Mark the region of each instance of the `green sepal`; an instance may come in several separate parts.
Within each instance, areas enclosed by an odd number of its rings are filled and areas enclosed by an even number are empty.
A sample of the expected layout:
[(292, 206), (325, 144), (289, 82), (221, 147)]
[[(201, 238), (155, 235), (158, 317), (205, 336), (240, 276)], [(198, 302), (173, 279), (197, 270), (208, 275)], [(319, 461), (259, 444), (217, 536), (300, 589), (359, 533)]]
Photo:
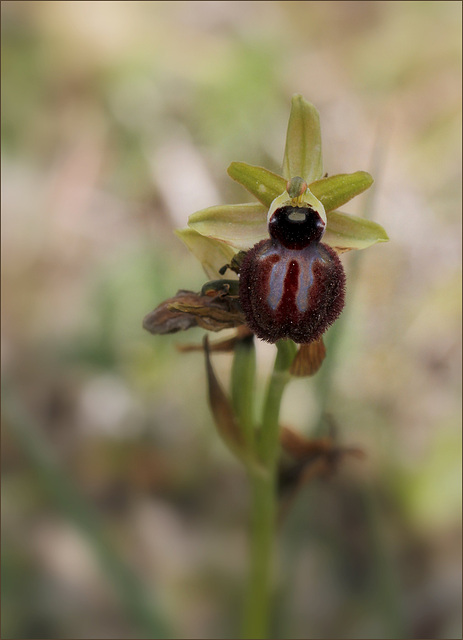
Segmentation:
[(222, 205), (206, 208), (191, 215), (188, 221), (189, 227), (205, 237), (216, 238), (237, 249), (248, 249), (261, 240), (268, 237), (267, 224), (267, 208), (259, 203), (248, 203), (233, 205)]
[(283, 163), (283, 176), (288, 180), (294, 177), (302, 177), (308, 184), (322, 177), (323, 173), (320, 123), (319, 114), (316, 108), (297, 94), (292, 97), (291, 110), (288, 125), (284, 158)]
[(226, 264), (230, 263), (236, 251), (227, 244), (216, 239), (207, 237), (190, 228), (175, 230), (175, 234), (180, 238), (195, 257), (200, 261), (207, 276), (212, 280), (221, 279), (220, 269)]
[(354, 249), (363, 249), (380, 242), (387, 242), (389, 239), (383, 227), (377, 223), (366, 219), (336, 211), (333, 211), (328, 214), (328, 223), (322, 242), (332, 247), (339, 253)]

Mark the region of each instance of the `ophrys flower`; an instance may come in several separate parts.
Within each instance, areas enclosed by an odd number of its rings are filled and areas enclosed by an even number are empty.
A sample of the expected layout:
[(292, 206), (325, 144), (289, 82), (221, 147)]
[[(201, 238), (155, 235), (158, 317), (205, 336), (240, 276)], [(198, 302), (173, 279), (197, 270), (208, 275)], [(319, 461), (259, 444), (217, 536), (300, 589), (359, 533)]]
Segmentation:
[(354, 249), (361, 249), (389, 239), (384, 230), (378, 223), (340, 212), (338, 208), (371, 186), (374, 179), (365, 171), (323, 177), (320, 124), (318, 110), (300, 96), (295, 94), (292, 103), (281, 176), (261, 167), (234, 161), (227, 170), (229, 174), (261, 202), (211, 207), (191, 214), (187, 228), (176, 232), (202, 264), (208, 276), (215, 280), (224, 276), (224, 265), (228, 264), (236, 274), (227, 274), (228, 278), (240, 277), (239, 299), (247, 324), (259, 338), (272, 342), (288, 337), (298, 343), (310, 343), (316, 341), (338, 316), (344, 304), (344, 273), (338, 254)]

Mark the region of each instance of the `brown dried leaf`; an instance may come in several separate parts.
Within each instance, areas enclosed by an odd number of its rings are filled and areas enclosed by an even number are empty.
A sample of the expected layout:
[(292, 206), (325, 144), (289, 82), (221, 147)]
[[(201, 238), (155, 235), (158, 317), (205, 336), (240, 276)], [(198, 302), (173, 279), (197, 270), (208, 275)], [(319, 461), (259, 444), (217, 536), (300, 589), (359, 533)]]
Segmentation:
[(181, 311), (175, 311), (169, 306), (179, 300), (192, 300), (198, 295), (193, 292), (180, 289), (174, 297), (164, 301), (155, 309), (146, 315), (143, 321), (143, 328), (155, 335), (162, 335), (172, 333), (189, 329), (198, 325), (197, 321), (194, 315), (188, 314)]
[(326, 454), (333, 448), (333, 438), (308, 439), (304, 436), (286, 426), (282, 426), (280, 434), (280, 444), (285, 452), (297, 460), (302, 460), (312, 456)]
[(288, 427), (282, 426), (280, 433), (280, 444), (285, 452), (296, 460), (302, 460), (322, 456), (334, 458), (340, 455), (348, 454), (358, 458), (363, 458), (365, 454), (361, 449), (354, 447), (344, 447), (340, 446), (336, 443), (336, 439), (332, 436), (314, 439), (310, 439)]
[(280, 443), (283, 450), (289, 457), (282, 460), (279, 475), (279, 485), (281, 490), (295, 492), (304, 484), (315, 477), (325, 477), (333, 474), (337, 469), (341, 461), (347, 456), (352, 456), (358, 459), (364, 458), (365, 454), (361, 449), (353, 447), (343, 447), (338, 445), (333, 437), (328, 437), (316, 439), (309, 439), (287, 427), (283, 427), (280, 434)]
[(326, 349), (322, 337), (320, 339), (312, 343), (300, 345), (299, 349), (290, 368), (290, 373), (296, 377), (312, 376), (318, 371), (322, 364), (326, 354)]
[[(244, 325), (237, 328), (236, 334), (226, 339), (213, 342), (209, 345), (210, 352), (219, 352), (223, 353), (228, 352), (232, 352), (237, 342), (248, 336), (253, 335), (253, 332), (245, 325)], [(203, 344), (184, 344), (182, 345), (177, 345), (177, 349), (183, 353), (199, 351), (203, 351)]]
[(243, 325), (245, 320), (240, 308), (239, 301), (235, 298), (227, 295), (222, 291), (217, 291), (215, 295), (202, 295), (190, 291), (180, 290), (174, 297), (166, 300), (144, 318), (143, 327), (151, 333), (161, 335), (189, 329), (196, 326), (215, 332), (228, 328), (233, 328)]
[(222, 388), (216, 376), (211, 363), (208, 336), (204, 336), (204, 346), (208, 387), (209, 402), (214, 419), (215, 424), (220, 435), (225, 442), (238, 456), (242, 457), (244, 452), (244, 440), (229, 400)]

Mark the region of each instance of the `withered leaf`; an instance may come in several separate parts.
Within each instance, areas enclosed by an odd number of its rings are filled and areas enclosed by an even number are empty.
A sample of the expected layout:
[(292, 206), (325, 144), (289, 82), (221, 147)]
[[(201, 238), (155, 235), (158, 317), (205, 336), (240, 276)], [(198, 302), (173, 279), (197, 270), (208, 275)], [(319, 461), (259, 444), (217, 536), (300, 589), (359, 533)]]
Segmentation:
[(364, 458), (364, 452), (360, 449), (356, 447), (344, 447), (337, 444), (336, 439), (332, 436), (310, 439), (295, 431), (286, 426), (282, 426), (280, 433), (280, 444), (283, 450), (295, 460), (309, 460), (320, 456), (333, 461), (341, 456), (348, 454), (358, 458)]
[(360, 459), (366, 455), (360, 448), (339, 446), (333, 436), (315, 439), (309, 439), (287, 427), (283, 427), (280, 433), (280, 444), (286, 456), (282, 458), (279, 469), (278, 482), (279, 491), (282, 497), (286, 496), (280, 507), (278, 520), (280, 524), (286, 514), (293, 499), (301, 487), (316, 478), (326, 478), (336, 472), (340, 463), (347, 455)]
[[(253, 335), (253, 332), (245, 325), (238, 327), (236, 333), (229, 338), (222, 340), (215, 341), (210, 343), (209, 348), (210, 352), (219, 352), (224, 353), (233, 351), (236, 343), (246, 337)], [(183, 353), (190, 352), (201, 351), (204, 349), (203, 344), (184, 344), (180, 345), (177, 345), (177, 349)]]
[(204, 336), (204, 346), (208, 387), (208, 392), (209, 402), (216, 427), (220, 435), (228, 446), (238, 455), (242, 457), (244, 450), (244, 439), (230, 402), (218, 380), (213, 369), (210, 357), (210, 351), (208, 337)]
[(282, 426), (280, 433), (280, 443), (284, 451), (290, 455), (293, 459), (300, 460), (307, 459), (308, 457), (327, 453), (333, 449), (333, 439), (329, 437), (327, 438), (309, 439), (288, 427)]
[(193, 291), (179, 290), (175, 296), (166, 300), (143, 318), (143, 328), (153, 334), (158, 335), (173, 333), (186, 330), (198, 325), (194, 315), (185, 313), (181, 311), (175, 311), (170, 308), (171, 304), (179, 300), (188, 300), (195, 299), (197, 295)]
[(307, 344), (301, 344), (290, 368), (290, 373), (295, 376), (299, 377), (310, 376), (314, 375), (320, 368), (326, 355), (326, 350), (322, 337), (318, 340)]
[(237, 298), (227, 295), (219, 289), (214, 295), (205, 295), (185, 290), (179, 290), (175, 296), (166, 300), (144, 318), (143, 327), (152, 334), (161, 335), (186, 330), (197, 326), (207, 330), (216, 332), (228, 328), (233, 328), (243, 325), (245, 321)]
[(362, 459), (365, 454), (361, 449), (354, 447), (345, 447), (338, 445), (332, 436), (314, 439), (309, 439), (293, 430), (287, 427), (282, 427), (280, 434), (280, 444), (283, 450), (293, 462), (287, 462), (280, 468), (280, 486), (299, 485), (302, 478), (306, 480), (315, 476), (328, 475), (334, 472), (342, 459), (347, 455)]

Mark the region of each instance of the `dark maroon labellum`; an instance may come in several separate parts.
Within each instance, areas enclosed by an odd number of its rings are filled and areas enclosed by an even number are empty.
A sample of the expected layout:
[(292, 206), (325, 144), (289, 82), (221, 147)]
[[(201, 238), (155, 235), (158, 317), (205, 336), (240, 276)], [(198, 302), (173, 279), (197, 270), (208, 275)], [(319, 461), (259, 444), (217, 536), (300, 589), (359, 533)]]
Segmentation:
[(240, 270), (240, 302), (249, 327), (261, 339), (271, 343), (283, 338), (289, 338), (298, 343), (309, 343), (318, 339), (339, 316), (344, 306), (345, 276), (342, 265), (335, 251), (320, 241), (324, 226), (317, 213), (309, 207), (284, 206), (274, 212), (269, 224), (270, 239), (259, 242), (246, 254)]

